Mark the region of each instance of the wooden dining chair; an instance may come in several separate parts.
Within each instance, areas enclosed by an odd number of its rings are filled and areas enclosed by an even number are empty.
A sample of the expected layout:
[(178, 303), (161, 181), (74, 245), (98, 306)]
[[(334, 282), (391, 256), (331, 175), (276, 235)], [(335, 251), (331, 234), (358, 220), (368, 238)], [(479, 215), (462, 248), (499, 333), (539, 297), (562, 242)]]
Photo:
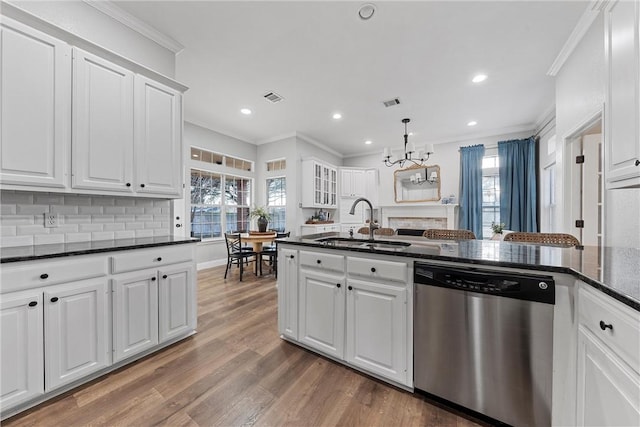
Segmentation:
[(559, 245), (576, 246), (580, 245), (579, 240), (571, 234), (559, 233), (546, 233), (524, 232), (512, 232), (505, 235), (503, 241), (512, 242), (520, 242), (544, 245), (546, 244), (553, 245)]
[[(277, 278), (277, 245), (275, 241), (274, 243), (268, 246), (264, 246), (261, 252), (261, 258), (267, 258), (271, 271), (275, 273), (275, 277)], [(290, 232), (276, 232), (276, 239), (282, 238), (286, 238), (290, 237)], [(262, 274), (262, 263), (261, 261), (260, 270), (260, 274)]]
[(249, 262), (255, 262), (255, 274), (257, 275), (258, 261), (257, 263), (258, 254), (254, 251), (248, 248), (243, 248), (242, 239), (240, 233), (225, 233), (225, 238), (228, 256), (224, 279), (226, 279), (229, 270), (232, 264), (238, 265), (240, 272), (240, 281), (242, 281), (244, 265), (248, 265)]
[(375, 235), (392, 236), (395, 234), (395, 230), (392, 228), (378, 228), (380, 229), (375, 229), (374, 232)]
[(464, 229), (428, 229), (424, 231), (423, 236), (429, 239), (444, 240), (468, 240), (477, 239), (473, 231)]
[(369, 227), (362, 227), (358, 229), (356, 233), (361, 234), (369, 235)]

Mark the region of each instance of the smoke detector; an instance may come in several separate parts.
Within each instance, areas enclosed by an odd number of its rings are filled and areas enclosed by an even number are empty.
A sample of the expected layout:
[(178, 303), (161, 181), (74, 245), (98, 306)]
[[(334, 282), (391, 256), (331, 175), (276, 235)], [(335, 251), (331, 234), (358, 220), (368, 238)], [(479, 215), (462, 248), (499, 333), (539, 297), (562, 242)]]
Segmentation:
[(358, 11), (359, 18), (362, 20), (368, 20), (373, 17), (374, 13), (375, 13), (376, 9), (375, 5), (371, 3), (369, 3), (361, 5)]
[(276, 103), (282, 101), (284, 98), (276, 93), (274, 92), (269, 92), (263, 95), (263, 97), (267, 100), (273, 103)]
[(388, 108), (389, 107), (391, 107), (400, 104), (400, 102), (399, 98), (394, 98), (389, 100), (383, 101), (384, 106)]

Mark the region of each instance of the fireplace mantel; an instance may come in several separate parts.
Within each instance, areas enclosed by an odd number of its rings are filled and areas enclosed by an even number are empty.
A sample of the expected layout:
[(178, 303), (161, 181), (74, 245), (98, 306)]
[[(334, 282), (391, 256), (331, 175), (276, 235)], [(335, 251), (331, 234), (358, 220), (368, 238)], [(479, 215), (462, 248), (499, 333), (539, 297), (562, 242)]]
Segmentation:
[(446, 218), (446, 229), (454, 229), (458, 228), (458, 204), (415, 204), (401, 204), (383, 206), (379, 206), (381, 214), (381, 222), (383, 227), (389, 227), (389, 218)]

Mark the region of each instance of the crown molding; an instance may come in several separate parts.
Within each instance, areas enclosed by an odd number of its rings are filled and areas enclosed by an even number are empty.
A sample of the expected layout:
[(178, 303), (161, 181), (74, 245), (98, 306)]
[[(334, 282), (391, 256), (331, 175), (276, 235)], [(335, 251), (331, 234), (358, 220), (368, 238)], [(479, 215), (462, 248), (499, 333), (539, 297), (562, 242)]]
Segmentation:
[(343, 158), (344, 156), (345, 155), (329, 147), (325, 144), (310, 137), (306, 135), (296, 132), (296, 137), (306, 142), (316, 146), (338, 157), (339, 158)]
[(290, 132), (283, 134), (272, 137), (265, 139), (256, 141), (254, 145), (261, 145), (279, 141), (297, 136), (296, 132)]
[(82, 0), (88, 5), (126, 26), (176, 54), (183, 50), (184, 46), (174, 39), (161, 32), (109, 1)]
[(600, 12), (608, 2), (608, 0), (591, 0), (569, 37), (565, 43), (554, 61), (546, 73), (549, 76), (555, 77), (567, 60), (571, 55), (588, 30), (600, 13)]

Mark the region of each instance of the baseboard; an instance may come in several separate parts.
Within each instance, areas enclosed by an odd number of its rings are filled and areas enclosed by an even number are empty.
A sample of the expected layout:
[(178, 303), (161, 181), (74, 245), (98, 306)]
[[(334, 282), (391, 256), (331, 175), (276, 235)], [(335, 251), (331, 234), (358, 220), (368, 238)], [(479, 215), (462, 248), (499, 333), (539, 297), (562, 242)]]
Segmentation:
[(199, 271), (205, 269), (226, 265), (226, 261), (227, 262), (226, 258), (222, 258), (224, 259), (213, 260), (200, 263), (197, 263), (197, 270)]

